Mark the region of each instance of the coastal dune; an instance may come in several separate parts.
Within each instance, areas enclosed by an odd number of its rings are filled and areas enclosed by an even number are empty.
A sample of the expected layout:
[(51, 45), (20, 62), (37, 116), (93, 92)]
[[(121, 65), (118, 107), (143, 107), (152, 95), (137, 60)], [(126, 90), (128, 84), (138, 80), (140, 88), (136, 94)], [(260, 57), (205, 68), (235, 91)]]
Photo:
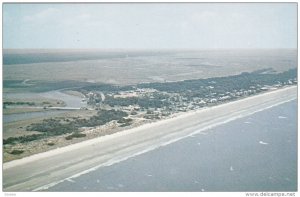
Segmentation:
[(9, 162), (3, 164), (3, 191), (35, 191), (44, 190), (59, 183), (92, 171), (102, 166), (108, 166), (129, 158), (171, 143), (221, 124), (237, 119), (297, 98), (297, 87), (293, 86), (268, 92), (231, 102), (219, 105), (185, 113), (176, 117), (151, 123), (110, 135), (89, 140), (76, 144), (27, 157), (22, 159)]

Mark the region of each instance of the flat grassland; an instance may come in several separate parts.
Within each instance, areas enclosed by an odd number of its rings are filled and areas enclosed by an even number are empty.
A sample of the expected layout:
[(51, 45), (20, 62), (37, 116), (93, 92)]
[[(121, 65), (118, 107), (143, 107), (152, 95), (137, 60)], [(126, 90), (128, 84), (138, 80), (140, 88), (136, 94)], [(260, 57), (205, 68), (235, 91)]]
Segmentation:
[(281, 72), (295, 67), (297, 63), (297, 50), (284, 50), (190, 50), (182, 51), (174, 50), (152, 51), (148, 50), (136, 51), (132, 50), (126, 51), (81, 50), (58, 50), (54, 51), (50, 50), (42, 50), (38, 51), (30, 50), (4, 50), (4, 54), (3, 77), (4, 81), (11, 80), (19, 80), (25, 85), (30, 86), (31, 81), (65, 81), (96, 82), (123, 85), (151, 82), (158, 82), (175, 81), (233, 75), (245, 72), (250, 72), (261, 69), (272, 68), (276, 71)]

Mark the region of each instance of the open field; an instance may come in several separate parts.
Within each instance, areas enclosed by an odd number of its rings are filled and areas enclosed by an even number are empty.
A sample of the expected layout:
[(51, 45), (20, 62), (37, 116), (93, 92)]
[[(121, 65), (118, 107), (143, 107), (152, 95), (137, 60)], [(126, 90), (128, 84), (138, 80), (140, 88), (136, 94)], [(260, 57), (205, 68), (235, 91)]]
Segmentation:
[[(276, 71), (281, 72), (295, 67), (297, 56), (296, 50), (233, 50), (181, 51), (99, 51), (95, 50), (71, 51), (39, 51), (22, 50), (20, 51), (4, 51), (9, 60), (4, 60), (3, 70), (4, 88), (12, 88), (30, 87), (40, 81), (56, 82), (63, 81), (73, 81), (75, 84), (61, 84), (61, 87), (70, 86), (79, 86), (85, 83), (93, 83), (97, 82), (124, 85), (148, 82), (158, 82), (175, 81), (233, 75), (245, 72), (249, 72), (266, 68), (272, 68)], [(21, 58), (19, 62), (13, 58), (16, 57)], [(9, 80), (14, 82), (11, 87)]]
[(19, 160), (12, 161), (4, 164), (3, 179), (3, 185), (4, 191), (21, 191), (42, 190), (73, 176), (79, 176), (96, 168), (94, 167), (106, 166), (133, 156), (145, 152), (181, 139), (185, 137), (231, 120), (246, 116), (281, 103), (295, 99), (297, 96), (297, 87), (293, 86), (273, 91), (232, 102), (191, 112), (172, 118), (145, 125), (101, 138), (97, 138), (44, 153), (39, 154)]

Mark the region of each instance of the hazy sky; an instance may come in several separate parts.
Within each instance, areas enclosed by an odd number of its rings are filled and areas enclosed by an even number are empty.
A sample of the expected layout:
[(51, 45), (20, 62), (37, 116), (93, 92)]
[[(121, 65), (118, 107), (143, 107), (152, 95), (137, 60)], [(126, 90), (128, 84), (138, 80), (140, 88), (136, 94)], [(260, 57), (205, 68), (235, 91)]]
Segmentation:
[(166, 4), (142, 3), (138, 4), (125, 3), (121, 4), (3, 4), (3, 48), (297, 48), (297, 3), (242, 3), (238, 4), (222, 3), (176, 3)]

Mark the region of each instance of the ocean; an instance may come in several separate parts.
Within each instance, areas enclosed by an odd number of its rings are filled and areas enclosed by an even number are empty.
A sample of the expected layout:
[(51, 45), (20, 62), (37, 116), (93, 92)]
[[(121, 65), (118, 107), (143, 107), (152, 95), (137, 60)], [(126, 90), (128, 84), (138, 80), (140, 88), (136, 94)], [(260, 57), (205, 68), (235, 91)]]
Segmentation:
[(149, 191), (261, 191), (297, 191), (297, 101), (295, 100), (276, 106), (243, 118), (237, 119), (227, 123), (154, 150), (112, 165), (103, 167), (91, 172), (63, 182), (48, 189), (48, 191)]

